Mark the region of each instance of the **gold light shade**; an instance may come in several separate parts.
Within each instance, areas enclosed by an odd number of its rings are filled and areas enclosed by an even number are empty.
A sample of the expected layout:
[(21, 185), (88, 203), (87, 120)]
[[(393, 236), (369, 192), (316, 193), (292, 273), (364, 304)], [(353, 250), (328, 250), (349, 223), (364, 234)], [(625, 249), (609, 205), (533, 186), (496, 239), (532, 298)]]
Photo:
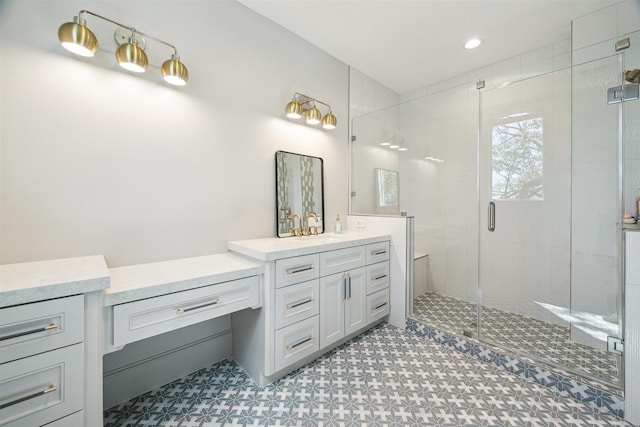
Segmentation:
[(84, 20), (80, 20), (78, 17), (74, 17), (74, 22), (68, 22), (60, 26), (58, 32), (58, 37), (61, 44), (64, 48), (76, 54), (87, 57), (93, 57), (98, 47), (98, 42), (96, 37), (93, 32), (84, 25)]
[(329, 113), (322, 118), (322, 127), (325, 129), (335, 129), (335, 128), (337, 124), (337, 118), (334, 116), (330, 110)]
[(162, 64), (161, 71), (163, 78), (167, 83), (178, 86), (183, 86), (187, 83), (189, 76), (188, 70), (186, 66), (180, 61), (178, 55), (172, 55), (171, 59), (167, 60)]
[(315, 125), (316, 124), (320, 123), (321, 119), (322, 116), (320, 111), (314, 106), (314, 107), (307, 111), (305, 115), (305, 119), (307, 124)]
[(133, 72), (141, 73), (145, 71), (148, 66), (148, 59), (146, 53), (137, 45), (137, 41), (133, 38), (131, 38), (128, 43), (124, 43), (119, 46), (116, 51), (116, 59), (121, 67)]
[(285, 109), (285, 113), (287, 117), (294, 119), (298, 119), (302, 117), (302, 107), (300, 103), (295, 100), (293, 100), (287, 104)]

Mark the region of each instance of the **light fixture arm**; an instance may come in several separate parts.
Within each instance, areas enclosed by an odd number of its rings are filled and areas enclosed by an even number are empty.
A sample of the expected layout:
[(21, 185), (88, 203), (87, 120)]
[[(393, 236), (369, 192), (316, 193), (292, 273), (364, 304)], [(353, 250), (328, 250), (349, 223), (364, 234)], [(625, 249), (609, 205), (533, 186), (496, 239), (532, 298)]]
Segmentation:
[(143, 32), (139, 31), (134, 28), (120, 23), (111, 19), (98, 14), (88, 10), (81, 10), (78, 14), (78, 19), (82, 22), (82, 15), (86, 13), (90, 15), (101, 19), (131, 31), (133, 37), (138, 34), (147, 38), (152, 39), (173, 49), (175, 54), (173, 55), (178, 56), (177, 48), (173, 45), (167, 42)]
[(296, 92), (293, 96), (294, 99), (299, 99), (299, 97), (303, 97), (306, 99), (300, 104), (303, 105), (307, 104), (311, 102), (316, 102), (321, 104), (325, 106), (331, 111), (331, 109), (330, 105), (317, 99), (307, 95), (300, 93)]

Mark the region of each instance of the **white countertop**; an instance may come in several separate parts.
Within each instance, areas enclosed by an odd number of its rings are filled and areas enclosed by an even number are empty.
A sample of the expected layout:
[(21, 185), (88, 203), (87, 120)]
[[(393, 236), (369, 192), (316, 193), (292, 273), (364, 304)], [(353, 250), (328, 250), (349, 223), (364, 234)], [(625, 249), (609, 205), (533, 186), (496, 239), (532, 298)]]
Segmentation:
[(219, 254), (166, 261), (114, 268), (108, 269), (111, 276), (111, 286), (104, 294), (104, 306), (109, 306), (214, 284), (263, 274), (264, 266), (234, 254), (228, 253)]
[(109, 287), (109, 272), (103, 255), (81, 257), (0, 265), (0, 308), (15, 305), (101, 290)]
[(333, 250), (374, 243), (390, 240), (390, 236), (385, 234), (362, 232), (346, 232), (341, 234), (329, 233), (324, 233), (316, 236), (312, 236), (277, 238), (267, 238), (237, 241), (232, 241), (228, 243), (228, 249), (230, 250), (261, 261), (270, 261), (278, 259), (315, 253), (321, 251)]

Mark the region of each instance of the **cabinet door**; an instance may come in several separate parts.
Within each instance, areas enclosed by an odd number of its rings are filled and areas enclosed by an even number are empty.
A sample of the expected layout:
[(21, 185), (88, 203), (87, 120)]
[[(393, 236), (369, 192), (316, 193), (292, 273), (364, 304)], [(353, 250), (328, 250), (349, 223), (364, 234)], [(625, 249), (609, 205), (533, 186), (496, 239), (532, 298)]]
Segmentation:
[(343, 272), (320, 278), (320, 347), (323, 348), (337, 341), (344, 336), (345, 332), (344, 317), (344, 302), (346, 295), (346, 285)]
[(366, 297), (365, 268), (360, 268), (346, 272), (347, 297), (344, 304), (345, 330), (345, 336), (364, 327), (367, 321), (366, 306)]

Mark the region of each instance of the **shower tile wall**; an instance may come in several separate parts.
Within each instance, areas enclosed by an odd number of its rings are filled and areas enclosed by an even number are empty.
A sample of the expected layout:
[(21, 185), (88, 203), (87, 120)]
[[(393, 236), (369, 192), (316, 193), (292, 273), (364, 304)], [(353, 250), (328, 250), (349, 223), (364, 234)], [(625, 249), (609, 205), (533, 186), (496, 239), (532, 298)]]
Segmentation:
[[(398, 171), (400, 157), (398, 152), (379, 146), (380, 142), (399, 138), (399, 134), (394, 131), (399, 128), (399, 115), (396, 107), (400, 100), (400, 95), (369, 77), (351, 66), (350, 71), (350, 135), (355, 135), (356, 139), (351, 146), (351, 177), (350, 190), (352, 194), (350, 198), (350, 213), (375, 214), (375, 194), (373, 169), (380, 168)], [(400, 191), (400, 197), (407, 197)], [(401, 175), (399, 179), (407, 179)]]
[[(478, 92), (474, 84), (467, 84), (406, 102), (409, 112), (404, 130), (409, 140), (408, 158), (404, 162), (403, 170), (409, 173), (409, 182), (405, 192), (409, 194), (407, 210), (416, 217), (415, 238), (415, 251), (429, 254), (429, 270), (433, 291), (468, 301), (475, 301), (477, 276), (477, 237), (476, 166), (475, 155), (476, 149)], [(425, 157), (433, 157), (441, 161), (426, 160)]]
[(369, 113), (398, 104), (400, 101), (400, 95), (376, 81), (351, 66), (350, 71), (350, 86), (349, 90), (350, 98), (350, 118), (352, 119), (360, 116)]

